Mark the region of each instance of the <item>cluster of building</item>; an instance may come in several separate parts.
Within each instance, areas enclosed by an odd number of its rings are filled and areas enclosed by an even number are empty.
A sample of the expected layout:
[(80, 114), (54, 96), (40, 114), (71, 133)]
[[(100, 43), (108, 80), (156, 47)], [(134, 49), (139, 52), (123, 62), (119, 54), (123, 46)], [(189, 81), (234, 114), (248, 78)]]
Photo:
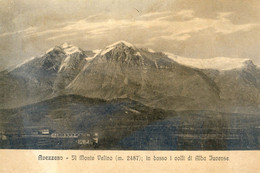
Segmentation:
[(3, 131), (0, 131), (0, 141), (4, 141), (7, 140), (7, 137)]
[(53, 139), (75, 139), (76, 143), (80, 145), (89, 145), (98, 144), (99, 140), (98, 135), (98, 133), (78, 133), (72, 132), (74, 133), (68, 132), (64, 133), (60, 132), (54, 132), (50, 129), (46, 128), (42, 129), (31, 129), (27, 130), (24, 136), (29, 137), (49, 137)]

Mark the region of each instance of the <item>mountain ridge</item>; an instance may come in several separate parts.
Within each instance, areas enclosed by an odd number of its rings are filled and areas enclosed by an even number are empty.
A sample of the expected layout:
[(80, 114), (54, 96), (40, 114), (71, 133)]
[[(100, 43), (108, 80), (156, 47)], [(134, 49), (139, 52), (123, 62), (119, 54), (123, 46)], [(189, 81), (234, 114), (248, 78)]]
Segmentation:
[[(192, 67), (189, 63), (188, 59), (182, 59), (174, 55), (161, 52), (156, 52), (148, 48), (139, 48), (130, 43), (123, 41), (119, 41), (108, 46), (98, 51), (85, 51), (71, 44), (67, 43), (56, 46), (49, 50), (43, 55), (32, 59), (19, 65), (10, 71), (1, 72), (2, 84), (0, 107), (14, 107), (38, 102), (53, 97), (66, 94), (72, 94), (81, 95), (85, 97), (109, 100), (120, 98), (128, 98), (142, 103), (148, 106), (170, 110), (189, 110), (193, 109), (202, 110), (220, 110), (231, 111), (258, 112), (258, 108), (260, 104), (260, 70), (250, 59), (233, 59), (224, 57), (201, 61), (201, 59)], [(244, 110), (237, 109), (242, 106)], [(190, 59), (191, 63), (196, 60)]]

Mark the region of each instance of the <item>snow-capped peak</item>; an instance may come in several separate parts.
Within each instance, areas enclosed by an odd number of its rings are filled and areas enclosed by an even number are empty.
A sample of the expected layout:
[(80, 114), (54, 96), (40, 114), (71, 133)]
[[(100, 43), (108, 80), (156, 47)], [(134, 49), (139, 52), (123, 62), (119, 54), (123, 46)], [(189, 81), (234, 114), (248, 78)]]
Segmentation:
[(64, 42), (66, 43), (61, 44), (60, 47), (65, 49), (72, 46), (70, 43)]
[(72, 44), (66, 42), (64, 43), (60, 46), (64, 51), (65, 53), (69, 55), (75, 53), (79, 52), (79, 53), (83, 52), (77, 47), (72, 45)]
[(134, 47), (134, 45), (128, 42), (122, 40), (117, 42), (116, 42), (106, 47), (116, 47), (118, 45), (122, 45), (122, 44), (128, 47)]
[(164, 53), (171, 59), (172, 59), (178, 63), (187, 66), (202, 69), (215, 69), (221, 71), (225, 70), (229, 70), (241, 68), (245, 67), (248, 65), (253, 64), (251, 60), (249, 59), (232, 58), (226, 57), (218, 57), (206, 59), (202, 59), (188, 58), (180, 57), (176, 55), (169, 53)]
[(103, 55), (110, 51), (119, 46), (124, 46), (135, 49), (135, 46), (132, 44), (128, 42), (122, 40), (120, 41), (119, 41), (108, 46), (101, 52), (101, 55)]
[(45, 52), (48, 53), (49, 53), (53, 51), (54, 50), (59, 50), (64, 52), (65, 54), (70, 55), (74, 53), (82, 53), (82, 49), (81, 51), (80, 48), (77, 47), (72, 45), (72, 44), (66, 42), (60, 45), (61, 46), (56, 46), (52, 48), (51, 48)]

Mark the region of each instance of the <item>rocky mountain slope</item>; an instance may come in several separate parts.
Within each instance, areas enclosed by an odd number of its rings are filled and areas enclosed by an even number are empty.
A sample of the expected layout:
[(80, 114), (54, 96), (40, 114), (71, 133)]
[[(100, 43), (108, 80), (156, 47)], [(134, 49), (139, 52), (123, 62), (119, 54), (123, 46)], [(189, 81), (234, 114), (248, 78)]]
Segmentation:
[(45, 54), (38, 57), (35, 57), (19, 65), (12, 69), (7, 70), (0, 73), (1, 83), (0, 98), (1, 96), (0, 103), (1, 107), (16, 107), (44, 100), (54, 95), (58, 94), (60, 90), (64, 89), (76, 76), (81, 70), (85, 63), (86, 63), (85, 58), (93, 55), (93, 52), (86, 52), (70, 44), (64, 43), (63, 45), (57, 46), (47, 51)]
[(96, 56), (90, 63), (86, 64), (82, 71), (68, 87), (67, 91), (88, 97), (95, 98), (102, 98), (108, 100), (118, 98), (128, 98), (139, 101), (149, 106), (167, 109), (202, 109), (213, 108), (219, 98), (219, 94), (217, 88), (211, 84), (210, 79), (205, 75), (197, 70), (181, 65), (168, 58), (165, 54), (161, 53), (151, 52), (144, 49), (140, 49), (128, 43), (123, 42), (119, 42), (112, 45), (108, 46), (98, 54)]
[(40, 57), (36, 57), (12, 69), (0, 73), (1, 83), (0, 98), (0, 107), (4, 108), (17, 107), (37, 102), (61, 95), (75, 94), (90, 98), (97, 98), (107, 100), (122, 98), (126, 98), (137, 101), (145, 105), (166, 110), (213, 110), (231, 112), (259, 113), (260, 99), (260, 68), (254, 64), (251, 60), (224, 58), (225, 57), (210, 59), (191, 59), (179, 57), (174, 55), (160, 52), (155, 52), (149, 49), (139, 48), (131, 44), (124, 41), (119, 41), (95, 53), (91, 51), (85, 51), (67, 43), (53, 48)]

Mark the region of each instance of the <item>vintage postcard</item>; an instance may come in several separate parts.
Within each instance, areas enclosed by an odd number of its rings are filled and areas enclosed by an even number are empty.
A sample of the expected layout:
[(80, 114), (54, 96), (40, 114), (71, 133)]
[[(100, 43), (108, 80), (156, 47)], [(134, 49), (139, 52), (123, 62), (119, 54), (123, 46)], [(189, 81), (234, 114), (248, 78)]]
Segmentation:
[[(220, 172), (219, 168), (228, 172), (259, 172), (260, 144), (260, 1), (254, 0), (195, 0), (88, 0), (0, 0), (0, 166), (0, 172), (16, 172), (27, 169), (32, 172), (55, 172), (72, 171), (73, 164), (82, 172), (105, 172), (98, 165), (106, 165), (111, 172), (151, 171), (160, 168), (162, 172), (171, 172), (173, 166), (179, 173), (183, 167), (189, 172), (203, 168), (202, 172)], [(123, 170), (127, 165), (130, 170)]]

